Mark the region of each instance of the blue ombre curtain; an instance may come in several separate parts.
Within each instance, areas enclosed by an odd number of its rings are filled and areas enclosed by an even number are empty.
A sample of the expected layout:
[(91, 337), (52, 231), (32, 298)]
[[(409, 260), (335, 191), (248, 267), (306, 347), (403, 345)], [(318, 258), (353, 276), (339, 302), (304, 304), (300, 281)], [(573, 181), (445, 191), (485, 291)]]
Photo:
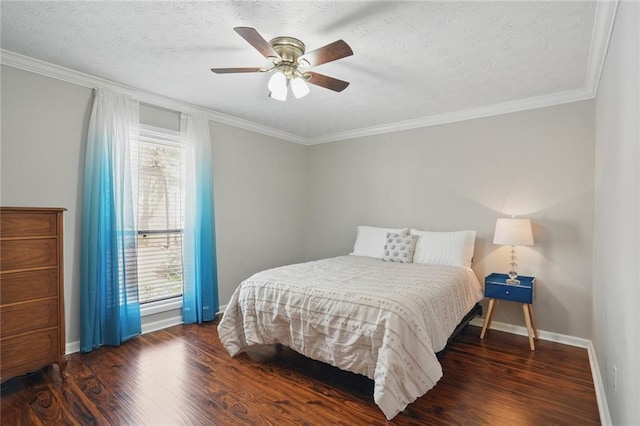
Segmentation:
[(187, 147), (187, 163), (185, 215), (183, 242), (183, 323), (193, 323), (213, 320), (219, 308), (217, 284), (217, 266), (216, 257), (213, 188), (213, 176), (210, 132), (207, 118), (202, 115), (181, 114), (181, 131), (185, 136)]
[(126, 96), (103, 89), (96, 89), (89, 126), (85, 159), (82, 221), (81, 294), (81, 327), (80, 348), (81, 352), (88, 352), (102, 345), (118, 345), (141, 332), (140, 308), (138, 299), (136, 251), (137, 247), (135, 196), (136, 169), (131, 167), (131, 157), (137, 155), (139, 131), (139, 103)]

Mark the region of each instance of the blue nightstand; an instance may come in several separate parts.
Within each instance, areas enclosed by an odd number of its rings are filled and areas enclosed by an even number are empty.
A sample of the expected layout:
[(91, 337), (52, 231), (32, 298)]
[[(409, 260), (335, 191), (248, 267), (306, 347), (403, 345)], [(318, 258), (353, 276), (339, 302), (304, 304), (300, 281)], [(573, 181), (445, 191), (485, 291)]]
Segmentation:
[(498, 299), (503, 300), (520, 303), (522, 304), (529, 340), (531, 350), (535, 350), (534, 338), (538, 338), (537, 326), (536, 326), (533, 308), (535, 277), (517, 276), (521, 283), (518, 285), (507, 284), (506, 281), (509, 277), (505, 274), (493, 273), (485, 278), (485, 297), (490, 298), (488, 309), (482, 329), (480, 338), (483, 339), (487, 329), (490, 328), (493, 312)]

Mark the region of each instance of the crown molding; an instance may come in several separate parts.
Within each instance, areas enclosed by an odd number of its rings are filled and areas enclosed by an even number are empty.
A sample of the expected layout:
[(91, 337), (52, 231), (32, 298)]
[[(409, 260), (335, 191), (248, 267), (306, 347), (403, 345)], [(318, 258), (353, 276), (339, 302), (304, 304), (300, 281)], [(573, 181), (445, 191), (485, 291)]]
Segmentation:
[(595, 17), (584, 87), (579, 89), (480, 107), (396, 122), (309, 138), (276, 129), (226, 114), (131, 87), (5, 50), (0, 48), (0, 63), (9, 66), (89, 88), (106, 87), (126, 93), (143, 102), (174, 110), (187, 112), (191, 111), (205, 114), (210, 120), (284, 140), (304, 145), (312, 145), (345, 140), (444, 124), (528, 110), (586, 100), (595, 98), (614, 24), (619, 0), (601, 0), (596, 3)]
[(167, 97), (132, 87), (98, 77), (53, 64), (0, 48), (0, 64), (26, 71), (91, 89), (98, 87), (108, 88), (129, 95), (142, 102), (177, 111), (202, 113), (210, 120), (284, 140), (301, 144), (308, 144), (307, 140), (299, 136), (250, 121)]
[(586, 86), (590, 92), (592, 98), (596, 97), (600, 79), (613, 30), (619, 1), (617, 0), (602, 0), (597, 2), (589, 57), (586, 80)]
[(408, 120), (348, 131), (336, 133), (325, 136), (310, 139), (309, 144), (311, 145), (369, 136), (433, 126), (499, 115), (557, 105), (581, 101), (593, 98), (590, 91), (585, 88), (536, 97), (507, 102), (469, 109)]

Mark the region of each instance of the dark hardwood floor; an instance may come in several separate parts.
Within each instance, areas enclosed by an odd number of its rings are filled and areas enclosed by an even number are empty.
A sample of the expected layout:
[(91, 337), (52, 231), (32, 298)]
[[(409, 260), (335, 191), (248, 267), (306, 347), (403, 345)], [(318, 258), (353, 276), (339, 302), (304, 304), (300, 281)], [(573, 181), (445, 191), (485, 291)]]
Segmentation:
[[(220, 344), (215, 324), (177, 326), (138, 337), (117, 348), (104, 347), (89, 354), (68, 355), (68, 379), (62, 382), (53, 374), (38, 373), (10, 380), (1, 385), (1, 421), (3, 425), (36, 424), (114, 424), (187, 424), (191, 425), (268, 424), (348, 425), (385, 424), (386, 420), (373, 401), (373, 382), (362, 376), (344, 372), (324, 364), (309, 360), (286, 348), (261, 347), (231, 359)], [(539, 340), (535, 353), (529, 350), (527, 338), (489, 330), (483, 342), (479, 338), (480, 328), (468, 326), (439, 356), (445, 374), (436, 387), (410, 405), (390, 423), (400, 425), (416, 424), (425, 425), (579, 425), (600, 424), (587, 350)]]

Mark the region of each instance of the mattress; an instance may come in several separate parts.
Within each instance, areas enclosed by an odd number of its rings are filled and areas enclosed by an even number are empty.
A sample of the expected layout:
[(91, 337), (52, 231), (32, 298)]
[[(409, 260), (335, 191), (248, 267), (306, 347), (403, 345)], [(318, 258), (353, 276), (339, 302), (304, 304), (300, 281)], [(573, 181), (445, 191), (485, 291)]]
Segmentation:
[(481, 287), (473, 271), (463, 267), (391, 263), (372, 258), (359, 256), (341, 256), (333, 258), (275, 268), (257, 273), (242, 283), (236, 290), (227, 306), (218, 328), (220, 340), (230, 355), (234, 356), (253, 345), (280, 343), (310, 358), (371, 378), (374, 382), (374, 400), (388, 419), (392, 419), (409, 404), (432, 388), (442, 376), (442, 370), (435, 354), (444, 348), (449, 337), (466, 313), (483, 298)]

